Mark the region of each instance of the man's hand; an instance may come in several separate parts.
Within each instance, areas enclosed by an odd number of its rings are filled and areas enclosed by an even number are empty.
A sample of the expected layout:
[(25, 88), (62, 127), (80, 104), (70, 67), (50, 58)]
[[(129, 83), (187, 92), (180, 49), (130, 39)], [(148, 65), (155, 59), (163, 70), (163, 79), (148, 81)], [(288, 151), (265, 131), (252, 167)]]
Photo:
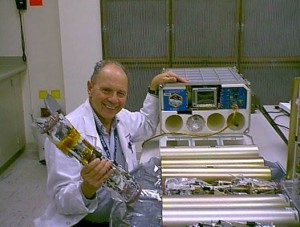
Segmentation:
[(102, 186), (105, 181), (113, 174), (112, 165), (111, 161), (103, 159), (101, 161), (98, 157), (83, 167), (81, 171), (81, 174), (83, 181), (81, 185), (81, 189), (85, 197), (89, 199), (93, 197), (98, 189)]
[(169, 83), (173, 83), (178, 82), (187, 83), (188, 81), (187, 79), (179, 76), (173, 72), (171, 71), (166, 71), (160, 74), (159, 74), (152, 79), (149, 89), (154, 91), (159, 89), (159, 85)]

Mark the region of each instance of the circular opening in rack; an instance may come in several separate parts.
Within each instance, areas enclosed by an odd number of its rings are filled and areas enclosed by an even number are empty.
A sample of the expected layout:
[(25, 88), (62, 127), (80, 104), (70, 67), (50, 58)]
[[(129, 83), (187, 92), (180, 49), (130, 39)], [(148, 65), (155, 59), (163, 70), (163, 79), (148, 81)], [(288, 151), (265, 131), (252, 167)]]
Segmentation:
[(200, 132), (203, 128), (205, 125), (205, 121), (203, 117), (199, 115), (194, 115), (190, 116), (187, 120), (186, 124), (189, 131), (194, 132)]
[(170, 132), (174, 132), (178, 131), (182, 128), (183, 124), (183, 122), (182, 118), (178, 115), (170, 115), (172, 116), (168, 116), (165, 121), (165, 125), (166, 129)]
[(234, 131), (237, 131), (243, 128), (245, 123), (245, 116), (244, 118), (243, 114), (239, 113), (233, 113), (229, 115), (227, 119), (227, 124), (228, 124), (230, 129)]
[(225, 123), (225, 119), (223, 115), (219, 113), (214, 113), (210, 115), (209, 116), (207, 119), (207, 126), (210, 130), (215, 131), (221, 130), (224, 127)]

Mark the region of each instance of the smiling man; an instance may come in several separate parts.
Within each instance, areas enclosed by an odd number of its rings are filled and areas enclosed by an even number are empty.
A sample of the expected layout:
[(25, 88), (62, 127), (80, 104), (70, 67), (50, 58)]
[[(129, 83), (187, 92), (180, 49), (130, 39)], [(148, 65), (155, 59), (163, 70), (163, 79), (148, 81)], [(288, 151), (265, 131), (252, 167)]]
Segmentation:
[(122, 66), (117, 64), (110, 64), (103, 68), (99, 71), (101, 68), (101, 64), (99, 64), (96, 69), (90, 81), (88, 81), (88, 88), (89, 100), (92, 107), (94, 111), (108, 132), (110, 132), (111, 128), (111, 124), (116, 114), (125, 106), (127, 98), (128, 88), (128, 79), (126, 74)]
[(46, 140), (45, 145), (45, 153), (48, 173), (47, 186), (47, 191), (49, 198), (49, 203), (45, 212), (42, 216), (35, 220), (35, 226), (53, 226), (57, 227), (64, 226), (86, 227), (91, 226), (109, 226), (111, 208), (113, 204), (113, 200), (110, 193), (103, 187), (103, 183), (112, 175), (111, 165), (111, 161), (115, 161), (126, 170), (130, 171), (137, 167), (137, 160), (135, 147), (131, 145), (136, 142), (143, 141), (155, 134), (159, 119), (159, 108), (157, 90), (160, 84), (175, 82), (188, 82), (170, 71), (164, 72), (154, 77), (150, 83), (148, 93), (144, 101), (143, 106), (140, 111), (132, 112), (124, 109), (128, 94), (128, 77), (125, 69), (120, 63), (112, 61), (101, 61), (96, 63), (91, 79), (87, 83), (88, 99), (72, 112), (66, 116), (75, 128), (80, 132), (83, 137), (96, 147), (101, 149), (103, 156), (105, 156), (110, 160), (101, 160), (96, 158), (83, 167), (76, 159), (68, 157), (61, 152), (50, 140)]

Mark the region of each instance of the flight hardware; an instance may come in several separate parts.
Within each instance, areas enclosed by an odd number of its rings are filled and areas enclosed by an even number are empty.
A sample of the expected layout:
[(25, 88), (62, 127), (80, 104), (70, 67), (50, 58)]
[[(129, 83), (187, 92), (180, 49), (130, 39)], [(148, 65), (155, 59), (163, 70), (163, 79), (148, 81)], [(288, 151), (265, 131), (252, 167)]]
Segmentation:
[(248, 131), (250, 124), (251, 102), (251, 94), (248, 82), (239, 74), (235, 68), (215, 67), (217, 68), (172, 68), (168, 69), (180, 76), (188, 79), (188, 83), (168, 83), (160, 87), (160, 109), (161, 131), (167, 133), (177, 132), (182, 133), (213, 134), (220, 132), (231, 134), (240, 134)]
[[(50, 141), (62, 152), (66, 155), (77, 159), (82, 165), (86, 165), (95, 158), (103, 159), (107, 159), (102, 153), (101, 149), (97, 148), (85, 139), (81, 134), (64, 115), (61, 110), (61, 108), (54, 98), (48, 94), (45, 99), (45, 104), (51, 115), (46, 121), (41, 124), (36, 124), (42, 134), (46, 134)], [(126, 171), (115, 161), (111, 161), (113, 173), (103, 184), (105, 188), (109, 191), (113, 199), (129, 203), (136, 201), (140, 195), (142, 189), (132, 176)]]

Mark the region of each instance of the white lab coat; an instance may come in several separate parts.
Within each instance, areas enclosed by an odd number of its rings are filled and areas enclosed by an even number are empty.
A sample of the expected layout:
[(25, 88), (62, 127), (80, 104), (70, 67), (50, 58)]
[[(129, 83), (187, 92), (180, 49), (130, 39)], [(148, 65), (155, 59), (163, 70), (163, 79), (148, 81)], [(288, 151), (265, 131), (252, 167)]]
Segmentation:
[[(77, 223), (86, 215), (95, 211), (97, 207), (97, 199), (92, 200), (90, 204), (86, 207), (82, 197), (80, 186), (82, 180), (80, 174), (82, 166), (75, 158), (70, 158), (57, 149), (54, 144), (47, 139), (45, 143), (45, 155), (47, 166), (48, 175), (47, 184), (47, 192), (49, 201), (45, 213), (40, 217), (34, 220), (35, 227), (64, 227), (71, 226)], [(142, 108), (139, 112), (133, 112), (123, 109), (116, 115), (119, 122), (117, 126), (121, 147), (122, 147), (129, 171), (133, 170), (137, 165), (136, 151), (134, 146), (130, 147), (131, 143), (142, 141), (154, 135), (159, 121), (158, 98), (148, 93)], [(77, 130), (90, 142), (95, 146), (103, 149), (97, 133), (91, 107), (87, 99), (84, 103), (67, 116), (67, 117)]]

